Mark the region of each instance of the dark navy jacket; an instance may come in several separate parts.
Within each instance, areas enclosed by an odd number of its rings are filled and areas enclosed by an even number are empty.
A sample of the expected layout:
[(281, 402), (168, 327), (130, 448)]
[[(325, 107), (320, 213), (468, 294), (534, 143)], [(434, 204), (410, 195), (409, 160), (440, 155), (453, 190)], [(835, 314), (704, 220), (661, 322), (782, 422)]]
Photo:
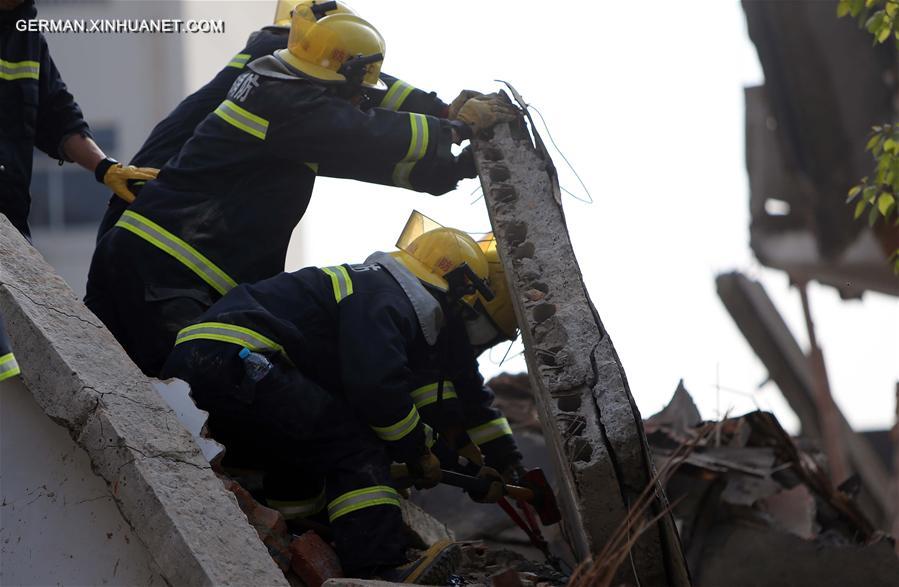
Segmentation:
[[(251, 34), (245, 47), (208, 83), (182, 101), (167, 117), (157, 124), (131, 162), (134, 166), (161, 168), (176, 155), (192, 135), (197, 126), (226, 99), (229, 90), (238, 76), (244, 71), (247, 64), (261, 57), (271, 55), (274, 51), (286, 48), (289, 31), (289, 27), (269, 26)], [(393, 109), (445, 117), (447, 106), (433, 94), (411, 87), (394, 77), (382, 73), (381, 77), (388, 87), (388, 91), (370, 91), (372, 104), (379, 107), (389, 95), (389, 104)], [(98, 239), (116, 223), (128, 204), (116, 196), (112, 196), (106, 213), (98, 229)]]
[(306, 211), (317, 174), (409, 188), (438, 195), (452, 190), (460, 178), (474, 176), (474, 166), (452, 156), (452, 122), (432, 116), (374, 108), (365, 111), (332, 94), (327, 87), (294, 75), (286, 65), (271, 55), (251, 63), (235, 82), (224, 101), (201, 122), (180, 152), (163, 167), (157, 180), (148, 183), (115, 226), (127, 229), (173, 256), (221, 294), (238, 283), (258, 281), (282, 272), (292, 231)]
[(84, 120), (80, 109), (67, 89), (51, 57), (44, 36), (37, 32), (18, 32), (15, 27), (16, 20), (34, 18), (36, 11), (33, 0), (28, 0), (13, 11), (0, 11), (0, 210), (25, 236), (29, 236), (28, 217), (31, 201), (29, 190), (32, 172), (33, 151), (36, 147), (55, 159), (66, 160), (60, 145), (72, 134), (90, 135), (88, 124)]
[[(283, 353), (301, 372), (325, 389), (342, 394), (355, 411), (346, 417), (355, 417), (367, 424), (386, 442), (395, 461), (410, 461), (425, 451), (425, 420), (439, 429), (446, 427), (474, 430), (503, 417), (491, 405), (494, 397), (478, 372), (477, 363), (463, 332), (434, 322), (434, 328), (422, 327), (421, 303), (414, 306), (404, 288), (383, 265), (369, 261), (365, 264), (303, 269), (232, 289), (193, 324), (180, 331), (176, 348), (162, 372), (162, 377), (179, 377), (191, 382), (191, 373), (185, 367), (192, 352), (191, 341), (202, 339), (233, 341), (234, 361), (242, 345), (264, 352)], [(496, 435), (480, 446), (492, 466), (503, 467), (521, 459), (511, 434)], [(446, 379), (446, 392), (439, 402), (427, 402), (419, 392), (439, 377)]]

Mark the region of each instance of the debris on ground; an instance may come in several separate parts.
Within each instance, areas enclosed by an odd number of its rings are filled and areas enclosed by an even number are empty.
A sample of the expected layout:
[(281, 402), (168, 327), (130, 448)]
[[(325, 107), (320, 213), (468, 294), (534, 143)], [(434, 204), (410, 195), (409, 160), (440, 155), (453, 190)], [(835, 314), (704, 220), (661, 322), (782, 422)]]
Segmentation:
[(671, 501), (695, 585), (817, 585), (895, 585), (899, 576), (899, 558), (895, 555), (893, 539), (877, 529), (867, 518), (853, 498), (858, 484), (854, 477), (836, 488), (831, 486), (824, 456), (807, 442), (800, 449), (772, 414), (759, 411), (710, 424), (703, 423), (693, 401), (681, 384), (668, 407), (645, 422), (647, 436), (659, 467), (683, 444), (696, 444), (667, 482), (666, 491)]
[(535, 562), (512, 550), (488, 547), (484, 542), (473, 541), (462, 543), (463, 556), (461, 568), (456, 571), (459, 581), (456, 585), (480, 585), (498, 587), (552, 587), (565, 585), (568, 578), (548, 564)]

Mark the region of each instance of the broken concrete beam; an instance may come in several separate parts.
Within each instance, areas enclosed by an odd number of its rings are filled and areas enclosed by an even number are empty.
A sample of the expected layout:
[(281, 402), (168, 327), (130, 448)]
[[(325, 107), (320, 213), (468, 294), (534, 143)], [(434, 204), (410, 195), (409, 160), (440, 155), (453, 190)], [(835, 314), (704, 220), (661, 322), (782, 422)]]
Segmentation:
[[(737, 272), (718, 275), (716, 281), (718, 295), (753, 350), (768, 370), (769, 376), (777, 385), (800, 421), (803, 436), (820, 439), (821, 427), (814, 397), (814, 378), (807, 358), (762, 285)], [(868, 513), (879, 524), (890, 509), (889, 477), (884, 466), (867, 440), (854, 432), (836, 405), (841, 436), (851, 466), (860, 476), (867, 494), (872, 501)]]
[(186, 430), (109, 333), (4, 216), (0, 214), (0, 308), (27, 387), (45, 414), (62, 426), (87, 453), (95, 472), (105, 480), (119, 510), (146, 546), (163, 575), (172, 585), (287, 585), (285, 580), (239, 509), (232, 495), (223, 488)]
[[(537, 151), (523, 124), (513, 123), (496, 126), (489, 137), (480, 137), (473, 141), (475, 160), (503, 266), (506, 272), (525, 347), (525, 354), (543, 428), (558, 470), (558, 489), (566, 533), (578, 559), (584, 561), (598, 552), (622, 523), (630, 507), (651, 481), (654, 471), (639, 412), (628, 387), (624, 369), (584, 285), (571, 244), (562, 208), (557, 199), (559, 191), (548, 156)], [(689, 585), (689, 578), (672, 517), (664, 515), (635, 544), (630, 562), (619, 571), (620, 582), (648, 585)], [(656, 486), (652, 514), (661, 514), (668, 504), (661, 487)]]

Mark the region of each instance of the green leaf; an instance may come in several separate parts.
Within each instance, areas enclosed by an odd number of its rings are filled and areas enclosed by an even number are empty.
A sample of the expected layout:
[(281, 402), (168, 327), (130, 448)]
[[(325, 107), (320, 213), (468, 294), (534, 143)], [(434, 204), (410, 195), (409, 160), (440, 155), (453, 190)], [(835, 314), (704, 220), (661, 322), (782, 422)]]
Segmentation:
[(893, 17), (899, 12), (899, 2), (887, 2), (885, 6), (885, 10), (888, 16)]
[(883, 23), (884, 17), (885, 15), (883, 11), (877, 11), (867, 20), (864, 26), (867, 31), (872, 34), (879, 30)]
[(854, 200), (858, 195), (861, 191), (862, 188), (861, 185), (857, 185), (853, 187), (848, 191), (848, 196), (846, 202), (847, 204)]
[(870, 151), (871, 150), (872, 150), (875, 145), (880, 141), (881, 137), (879, 133), (876, 133), (871, 137), (866, 145), (865, 149)]
[(864, 211), (867, 204), (865, 200), (863, 199), (857, 202), (854, 212), (853, 219), (855, 220), (859, 219)]
[(899, 155), (899, 144), (893, 138), (889, 138), (884, 141), (883, 148), (884, 152), (895, 152)]
[(880, 216), (876, 207), (872, 206), (871, 210), (869, 212), (867, 222), (870, 227), (873, 227), (876, 222)]
[(873, 205), (874, 203), (877, 192), (877, 186), (868, 186), (863, 189), (863, 196), (862, 201), (869, 203)]
[(883, 25), (880, 30), (876, 37), (878, 42), (878, 43), (882, 43), (886, 41), (890, 37), (891, 31), (889, 26)]
[(874, 226), (874, 224), (880, 216), (880, 214), (877, 210), (877, 206), (871, 206), (871, 208), (868, 212), (868, 226)]
[(850, 5), (849, 0), (840, 0), (839, 4), (837, 8), (837, 17), (841, 18), (845, 16), (850, 13)]
[(895, 202), (894, 196), (890, 193), (886, 192), (882, 192), (879, 197), (877, 203), (877, 207), (881, 215), (887, 217), (888, 213)]

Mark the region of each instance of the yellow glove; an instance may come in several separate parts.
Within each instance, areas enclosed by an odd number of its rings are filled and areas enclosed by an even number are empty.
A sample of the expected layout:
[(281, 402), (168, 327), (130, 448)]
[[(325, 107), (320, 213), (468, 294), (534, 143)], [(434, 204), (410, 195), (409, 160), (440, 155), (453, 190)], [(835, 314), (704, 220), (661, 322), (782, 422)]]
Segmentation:
[(499, 499), (505, 495), (505, 484), (503, 478), (495, 469), (486, 466), (482, 466), (477, 475), (479, 479), (487, 479), (491, 481), (486, 491), (482, 493), (477, 494), (469, 492), (471, 499), (479, 503), (496, 503)]
[(448, 119), (453, 120), (457, 119), (459, 111), (466, 102), (472, 98), (483, 96), (481, 92), (470, 90), (462, 90), (458, 96), (453, 100), (448, 109)]
[(518, 110), (504, 99), (497, 94), (491, 94), (472, 98), (465, 102), (458, 112), (457, 118), (471, 127), (475, 135), (502, 122), (508, 122), (518, 119)]
[(158, 174), (158, 169), (122, 165), (113, 159), (107, 158), (100, 162), (95, 170), (96, 179), (111, 189), (120, 198), (129, 203), (135, 201), (135, 196), (130, 190), (127, 183), (129, 180), (148, 181), (156, 178)]
[(441, 464), (438, 458), (429, 451), (416, 461), (406, 463), (410, 475), (415, 481), (415, 485), (420, 489), (434, 487), (439, 483), (442, 477)]

